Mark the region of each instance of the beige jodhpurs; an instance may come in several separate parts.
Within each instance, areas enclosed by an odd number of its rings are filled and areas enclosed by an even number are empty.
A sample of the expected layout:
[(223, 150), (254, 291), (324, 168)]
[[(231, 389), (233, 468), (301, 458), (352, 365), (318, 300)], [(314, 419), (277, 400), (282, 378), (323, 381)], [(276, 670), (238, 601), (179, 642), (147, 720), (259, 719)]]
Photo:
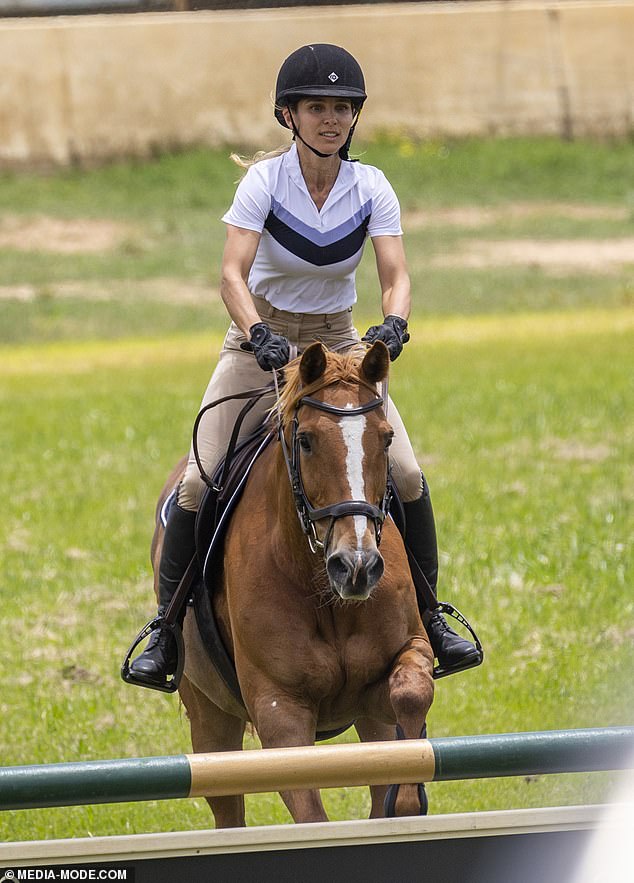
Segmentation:
[[(273, 331), (284, 336), (301, 351), (315, 340), (321, 340), (327, 346), (345, 350), (346, 343), (352, 348), (359, 340), (359, 336), (353, 326), (351, 309), (336, 314), (311, 314), (293, 313), (276, 309), (263, 299), (253, 297), (258, 313)], [(228, 331), (216, 366), (202, 401), (201, 407), (222, 397), (271, 383), (271, 372), (260, 369), (253, 354), (240, 349), (240, 344), (247, 339), (233, 322)], [(211, 475), (225, 454), (236, 418), (244, 405), (244, 399), (225, 403), (207, 412), (201, 420), (198, 435), (198, 447), (201, 460), (207, 474)], [(403, 503), (420, 498), (423, 489), (420, 469), (402, 421), (390, 397), (387, 416), (395, 434), (390, 450), (393, 478)], [(196, 511), (200, 506), (206, 487), (201, 477), (192, 451), (190, 451), (188, 465), (178, 492), (178, 503), (182, 508)], [(274, 396), (264, 396), (247, 415), (240, 434), (245, 437), (257, 428), (274, 402)]]

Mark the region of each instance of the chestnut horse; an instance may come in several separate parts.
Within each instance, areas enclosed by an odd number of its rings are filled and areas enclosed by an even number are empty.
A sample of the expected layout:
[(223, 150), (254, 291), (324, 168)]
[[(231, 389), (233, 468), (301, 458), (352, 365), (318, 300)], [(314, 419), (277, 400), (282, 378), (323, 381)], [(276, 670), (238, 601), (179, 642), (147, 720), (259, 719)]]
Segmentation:
[[(277, 408), (282, 427), (280, 443), (269, 444), (252, 470), (226, 536), (223, 580), (213, 604), (221, 633), (234, 660), (245, 707), (228, 691), (210, 661), (190, 608), (183, 627), (187, 663), (178, 690), (189, 715), (194, 752), (240, 750), (247, 721), (252, 722), (264, 747), (313, 745), (317, 731), (331, 731), (353, 722), (362, 741), (394, 740), (396, 724), (402, 738), (420, 738), (433, 697), (433, 655), (421, 620), (403, 541), (391, 518), (386, 518), (389, 446), (392, 433), (376, 388), (389, 372), (389, 353), (383, 343), (375, 343), (364, 356), (328, 352), (317, 342), (285, 369), (286, 382)], [(318, 790), (298, 790), (281, 794), (296, 823), (328, 820)], [(243, 796), (207, 798), (219, 828), (245, 825)], [(400, 786), (393, 811), (399, 816), (423, 812), (424, 792), (415, 785)], [(382, 815), (387, 786), (372, 786), (371, 818)], [(158, 521), (153, 544), (153, 565), (157, 573), (163, 529)], [(182, 468), (175, 470), (164, 488), (158, 508), (180, 478)], [(308, 506), (298, 510), (289, 472)]]

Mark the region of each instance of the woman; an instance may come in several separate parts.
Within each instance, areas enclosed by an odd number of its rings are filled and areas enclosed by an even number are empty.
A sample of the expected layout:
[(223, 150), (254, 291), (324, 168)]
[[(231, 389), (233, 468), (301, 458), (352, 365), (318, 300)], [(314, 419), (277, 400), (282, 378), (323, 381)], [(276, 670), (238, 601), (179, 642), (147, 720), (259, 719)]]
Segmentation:
[[(355, 275), (367, 236), (373, 241), (385, 320), (367, 330), (362, 341), (383, 340), (395, 360), (409, 338), (410, 286), (403, 246), (399, 202), (385, 177), (378, 169), (349, 160), (348, 152), (358, 117), (366, 97), (364, 78), (359, 64), (345, 49), (324, 43), (299, 48), (283, 63), (276, 81), (275, 118), (293, 133), (293, 145), (249, 162), (230, 209), (223, 218), (228, 230), (222, 265), (221, 294), (232, 322), (202, 404), (267, 383), (267, 372), (281, 368), (289, 361), (291, 344), (303, 349), (316, 338), (338, 350), (359, 346), (359, 337), (352, 324), (351, 308), (356, 300)], [(395, 433), (391, 449), (392, 474), (406, 513), (406, 542), (434, 591), (437, 578), (437, 549), (433, 514), (428, 490), (398, 412), (390, 400), (389, 419)], [(192, 454), (168, 518), (159, 570), (159, 616), (163, 615), (195, 551), (194, 522), (205, 488)], [(426, 628), (441, 670), (447, 674), (479, 664), (483, 655), (472, 643), (455, 634), (438, 611), (425, 617)], [(163, 685), (176, 668), (176, 648), (172, 632), (159, 628), (129, 668), (135, 678), (151, 687)], [(243, 402), (229, 402), (206, 413), (199, 430), (199, 452), (209, 475), (225, 453), (234, 422)], [(263, 399), (242, 427), (245, 434), (256, 428), (271, 403)]]

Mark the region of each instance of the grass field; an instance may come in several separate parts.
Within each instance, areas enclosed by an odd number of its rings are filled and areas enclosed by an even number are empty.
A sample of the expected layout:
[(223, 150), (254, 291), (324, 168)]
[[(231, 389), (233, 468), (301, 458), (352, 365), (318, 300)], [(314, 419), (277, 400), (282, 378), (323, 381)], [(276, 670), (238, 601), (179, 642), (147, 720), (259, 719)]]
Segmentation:
[[(477, 670), (439, 683), (429, 725), (432, 736), (632, 723), (634, 703), (631, 681), (634, 616), (631, 581), (633, 266), (626, 244), (634, 235), (632, 147), (533, 141), (420, 145), (388, 140), (369, 146), (364, 160), (382, 165), (403, 197), (416, 308), (411, 344), (393, 369), (392, 388), (433, 491), (442, 558), (441, 593), (473, 619), (487, 651), (486, 665)], [(222, 156), (200, 152), (150, 163), (46, 177), (7, 177), (0, 182), (0, 452), (5, 496), (0, 531), (1, 644), (0, 747), (3, 765), (190, 751), (187, 722), (175, 698), (125, 686), (117, 675), (131, 637), (151, 613), (149, 548), (155, 499), (171, 465), (188, 445), (192, 419), (222, 338), (224, 319), (218, 302), (204, 300), (215, 283), (223, 233), (216, 219), (232, 195), (232, 173)], [(203, 801), (169, 802), (5, 813), (0, 816), (0, 837), (11, 840), (210, 827), (211, 818)], [(430, 785), (432, 813), (589, 802), (604, 798), (612, 777), (595, 774)], [(491, 242), (548, 243), (587, 244), (600, 254), (605, 244), (621, 243), (620, 259), (532, 262), (493, 260)], [(369, 808), (365, 789), (327, 791), (325, 798), (332, 818), (360, 818)], [(289, 821), (277, 795), (247, 798), (250, 824)], [(359, 326), (377, 316), (370, 261), (360, 272)], [(479, 266), (464, 265), (479, 243)]]

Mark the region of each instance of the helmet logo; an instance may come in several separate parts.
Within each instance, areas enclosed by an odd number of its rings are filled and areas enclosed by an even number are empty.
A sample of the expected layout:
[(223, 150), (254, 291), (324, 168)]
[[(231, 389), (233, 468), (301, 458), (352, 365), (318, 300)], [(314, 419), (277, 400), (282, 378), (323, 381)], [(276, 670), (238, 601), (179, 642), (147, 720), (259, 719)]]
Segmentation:
[(339, 78), (339, 76), (334, 72), (332, 72), (328, 75), (328, 79), (334, 84)]

